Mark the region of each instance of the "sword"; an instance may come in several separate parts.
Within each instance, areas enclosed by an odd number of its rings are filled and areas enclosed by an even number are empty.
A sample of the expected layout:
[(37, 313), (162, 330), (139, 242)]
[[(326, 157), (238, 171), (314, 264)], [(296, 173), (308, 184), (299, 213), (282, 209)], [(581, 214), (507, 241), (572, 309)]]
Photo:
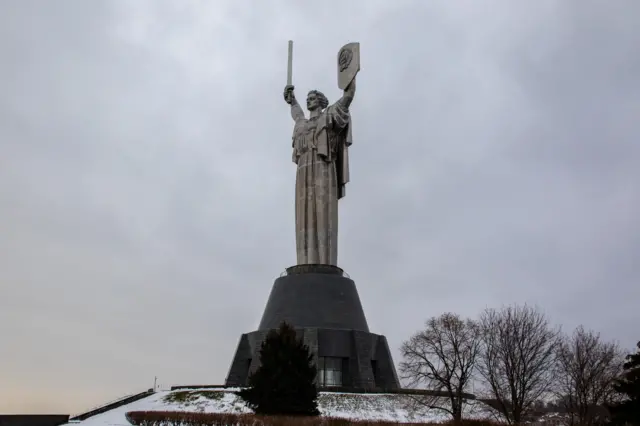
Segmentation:
[(287, 85), (290, 86), (292, 85), (292, 66), (293, 46), (293, 41), (289, 39), (288, 44), (288, 57), (287, 78)]

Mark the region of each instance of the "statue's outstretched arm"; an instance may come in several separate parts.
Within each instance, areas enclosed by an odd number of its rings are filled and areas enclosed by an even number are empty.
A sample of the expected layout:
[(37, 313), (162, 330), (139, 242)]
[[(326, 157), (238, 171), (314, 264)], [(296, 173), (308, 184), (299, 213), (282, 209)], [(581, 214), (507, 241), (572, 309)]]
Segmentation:
[(294, 121), (297, 121), (305, 118), (304, 113), (302, 109), (298, 103), (295, 97), (294, 90), (294, 85), (286, 85), (284, 91), (284, 98), (285, 102), (289, 104), (291, 108), (291, 115)]
[(348, 109), (354, 98), (356, 89), (356, 79), (354, 78), (350, 84), (345, 88), (343, 95), (339, 100), (340, 105), (346, 109)]
[(291, 103), (291, 115), (294, 121), (297, 121), (305, 118), (304, 112), (298, 103), (294, 98)]

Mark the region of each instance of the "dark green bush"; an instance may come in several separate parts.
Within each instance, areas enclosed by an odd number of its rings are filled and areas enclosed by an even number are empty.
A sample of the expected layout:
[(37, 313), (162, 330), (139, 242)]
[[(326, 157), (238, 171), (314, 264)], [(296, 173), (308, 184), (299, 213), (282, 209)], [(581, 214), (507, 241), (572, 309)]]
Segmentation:
[(257, 415), (299, 415), (314, 416), (319, 414), (317, 403), (318, 392), (314, 382), (317, 370), (308, 348), (297, 336), (294, 328), (284, 322), (277, 330), (270, 330), (260, 348), (260, 367), (249, 377), (249, 387), (237, 393)]

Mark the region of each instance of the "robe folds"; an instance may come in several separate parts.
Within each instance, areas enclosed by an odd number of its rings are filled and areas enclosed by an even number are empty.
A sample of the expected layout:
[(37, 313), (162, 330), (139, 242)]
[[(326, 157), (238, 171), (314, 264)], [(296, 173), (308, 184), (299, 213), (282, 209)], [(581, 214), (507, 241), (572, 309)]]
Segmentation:
[(345, 186), (349, 179), (348, 149), (352, 142), (351, 133), (351, 117), (347, 106), (342, 99), (327, 108), (318, 116), (306, 119), (303, 113), (299, 114), (294, 127), (293, 140), (293, 160), (297, 165), (295, 193), (296, 242), (297, 264), (320, 264), (337, 265), (338, 213), (338, 200), (345, 195)]

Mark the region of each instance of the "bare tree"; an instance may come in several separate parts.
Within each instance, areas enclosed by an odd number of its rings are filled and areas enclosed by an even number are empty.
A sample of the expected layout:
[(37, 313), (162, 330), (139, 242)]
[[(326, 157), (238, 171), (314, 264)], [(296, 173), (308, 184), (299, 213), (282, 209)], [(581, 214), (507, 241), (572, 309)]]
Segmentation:
[(400, 367), (401, 374), (411, 387), (424, 387), (432, 391), (436, 391), (434, 395), (427, 395), (413, 396), (412, 401), (420, 406), (440, 410), (450, 414), (456, 423), (460, 421), (465, 398), (464, 394), (470, 385), (479, 349), (479, 336), (477, 324), (471, 320), (463, 320), (457, 314), (447, 313), (437, 317), (433, 317), (426, 321), (425, 329), (414, 334), (408, 341), (404, 342), (401, 349), (403, 357)]
[(616, 343), (602, 341), (599, 334), (592, 331), (587, 331), (580, 325), (570, 337), (565, 337), (562, 343), (558, 348), (558, 357), (560, 370), (558, 379), (559, 385), (557, 390), (568, 416), (571, 425), (588, 426), (605, 423), (607, 412), (604, 406), (612, 401), (615, 394), (613, 387), (615, 380), (621, 374), (624, 361), (624, 354)]
[(557, 347), (560, 341), (560, 330), (551, 327), (546, 316), (535, 308), (526, 305), (504, 307), (500, 310), (488, 309), (483, 312), (479, 321), (482, 339), (481, 352), (478, 361), (478, 371), (486, 383), (488, 393), (492, 404), (508, 424), (520, 424), (532, 413), (535, 401), (543, 399), (550, 393), (556, 368), (556, 359)]

